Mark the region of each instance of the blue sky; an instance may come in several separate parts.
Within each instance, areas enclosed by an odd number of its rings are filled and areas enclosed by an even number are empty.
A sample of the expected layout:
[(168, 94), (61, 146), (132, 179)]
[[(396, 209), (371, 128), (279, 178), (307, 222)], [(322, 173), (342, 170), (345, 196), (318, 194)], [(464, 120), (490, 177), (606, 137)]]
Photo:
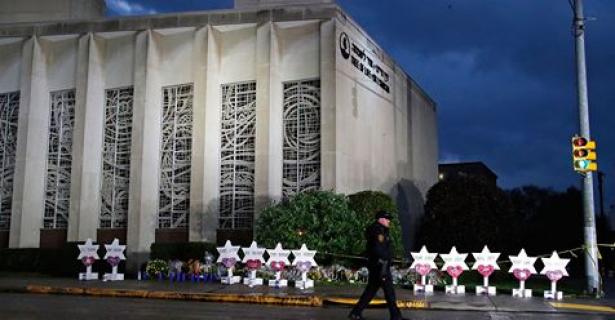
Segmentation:
[[(439, 148), (441, 162), (483, 161), (498, 174), (500, 187), (509, 188), (530, 184), (562, 190), (569, 186), (580, 186), (580, 176), (572, 171), (570, 137), (578, 131), (574, 53), (574, 39), (571, 33), (572, 12), (567, 0), (385, 0), (337, 0), (340, 5), (438, 102)], [(615, 201), (615, 70), (615, 0), (585, 0), (585, 15), (596, 19), (587, 23), (586, 39), (591, 129), (598, 146), (599, 167), (605, 173), (606, 193), (609, 204)], [(232, 8), (233, 0), (107, 0), (109, 15), (136, 15), (182, 11)]]

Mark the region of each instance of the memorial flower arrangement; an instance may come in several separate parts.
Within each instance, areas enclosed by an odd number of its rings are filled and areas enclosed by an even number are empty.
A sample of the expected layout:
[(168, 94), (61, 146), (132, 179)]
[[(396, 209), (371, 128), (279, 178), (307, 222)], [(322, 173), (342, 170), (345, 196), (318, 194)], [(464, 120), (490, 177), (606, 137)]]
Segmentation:
[(146, 267), (146, 271), (149, 276), (153, 278), (155, 277), (159, 277), (161, 275), (167, 275), (169, 271), (169, 267), (167, 262), (163, 260), (159, 259), (155, 259), (148, 262)]

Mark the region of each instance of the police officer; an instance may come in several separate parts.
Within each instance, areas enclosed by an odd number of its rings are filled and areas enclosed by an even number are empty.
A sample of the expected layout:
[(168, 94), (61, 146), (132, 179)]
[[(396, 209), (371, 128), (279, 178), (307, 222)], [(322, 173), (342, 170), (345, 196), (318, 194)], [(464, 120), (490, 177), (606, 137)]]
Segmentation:
[(399, 309), (397, 306), (395, 292), (393, 286), (390, 268), (392, 257), (389, 233), (389, 227), (391, 216), (388, 212), (381, 210), (375, 214), (376, 221), (366, 228), (365, 234), (367, 242), (367, 247), (368, 267), (369, 273), (367, 286), (359, 300), (350, 313), (348, 318), (354, 320), (363, 320), (362, 312), (373, 298), (380, 287), (382, 287), (390, 314), (390, 320), (408, 320), (403, 318)]

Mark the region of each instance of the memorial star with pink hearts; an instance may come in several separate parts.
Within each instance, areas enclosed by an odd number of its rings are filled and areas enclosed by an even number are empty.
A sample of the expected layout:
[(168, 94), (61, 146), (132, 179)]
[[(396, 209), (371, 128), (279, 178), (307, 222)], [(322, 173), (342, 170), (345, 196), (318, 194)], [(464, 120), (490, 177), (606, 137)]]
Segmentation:
[(475, 260), (475, 262), (472, 267), (472, 270), (476, 270), (484, 277), (488, 277), (496, 270), (500, 270), (498, 263), (497, 265), (497, 260), (501, 253), (492, 253), (487, 246), (484, 246), (482, 252), (478, 253), (471, 253)]
[(110, 258), (115, 258), (119, 260), (125, 260), (126, 258), (124, 254), (125, 249), (127, 245), (120, 245), (119, 243), (119, 239), (115, 238), (114, 239), (110, 245), (105, 244), (106, 253), (104, 257), (105, 260), (108, 260)]
[(467, 253), (462, 254), (458, 253), (458, 252), (455, 246), (453, 246), (449, 254), (440, 254), (440, 255), (444, 262), (444, 264), (441, 269), (441, 271), (446, 271), (450, 276), (454, 278), (458, 278), (463, 272), (469, 269), (465, 261), (468, 255)]
[(411, 256), (412, 256), (414, 260), (410, 267), (411, 269), (415, 269), (421, 276), (425, 276), (433, 269), (438, 269), (434, 261), (438, 254), (436, 253), (429, 253), (424, 245), (419, 252), (411, 252)]
[(309, 250), (304, 242), (299, 250), (292, 250), (292, 254), (293, 254), (295, 258), (292, 263), (292, 266), (296, 266), (298, 270), (302, 272), (306, 272), (312, 267), (316, 267), (317, 263), (315, 262), (314, 257), (316, 253), (316, 250)]
[(267, 260), (267, 264), (275, 271), (279, 271), (283, 269), (290, 264), (288, 257), (290, 254), (290, 250), (283, 250), (281, 243), (277, 243), (276, 247), (273, 249), (268, 249), (266, 250), (269, 255), (269, 259)]
[(244, 254), (244, 257), (242, 261), (250, 270), (255, 269), (259, 269), (261, 265), (265, 263), (263, 256), (266, 249), (264, 248), (259, 248), (256, 242), (257, 241), (253, 241), (249, 247), (241, 247)]
[(80, 251), (80, 253), (77, 259), (84, 261), (85, 266), (89, 265), (93, 265), (94, 260), (98, 260), (100, 259), (97, 252), (99, 245), (97, 245), (93, 244), (92, 239), (88, 238), (84, 245), (78, 245), (78, 247)]
[(512, 265), (508, 272), (513, 274), (518, 280), (523, 281), (527, 280), (532, 274), (536, 274), (536, 270), (534, 265), (538, 257), (528, 257), (525, 250), (522, 248), (518, 256), (509, 256), (510, 261), (511, 259)]
[(540, 274), (545, 275), (549, 278), (550, 281), (556, 281), (560, 280), (564, 276), (569, 276), (566, 270), (566, 266), (570, 261), (570, 259), (561, 259), (555, 250), (549, 258), (541, 258), (544, 265), (544, 267), (540, 273)]
[(218, 263), (222, 263), (226, 268), (230, 268), (234, 266), (236, 262), (240, 261), (240, 257), (239, 257), (238, 253), (240, 246), (233, 246), (230, 240), (228, 239), (223, 247), (217, 247), (217, 251), (219, 252), (219, 256), (216, 262)]

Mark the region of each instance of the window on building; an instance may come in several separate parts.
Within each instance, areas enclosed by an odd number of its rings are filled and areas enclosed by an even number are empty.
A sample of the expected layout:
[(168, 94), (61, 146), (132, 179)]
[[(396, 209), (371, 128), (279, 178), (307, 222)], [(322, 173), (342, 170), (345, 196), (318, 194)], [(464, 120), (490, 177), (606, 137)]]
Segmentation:
[(48, 143), (46, 187), (46, 194), (43, 227), (49, 229), (67, 229), (69, 212), (72, 157), (72, 140), (74, 121), (75, 89), (61, 91), (51, 92), (50, 96), (51, 108), (50, 113)]
[(133, 87), (106, 90), (105, 119), (104, 136), (102, 154), (102, 178), (100, 228), (126, 228), (127, 220), (129, 193), (130, 161), (131, 150), (133, 105)]
[(16, 152), (18, 117), (20, 92), (0, 93), (0, 188), (0, 230), (9, 230), (11, 216), (13, 183), (15, 167), (15, 158)]
[(256, 81), (227, 84), (222, 85), (221, 148), (221, 166), (219, 224), (220, 229), (231, 230), (252, 229), (253, 225), (254, 205), (255, 146), (256, 126)]
[(283, 151), (283, 196), (287, 197), (296, 193), (320, 189), (321, 180), (320, 171), (321, 162), (320, 123), (320, 80), (303, 80), (284, 83), (283, 90), (284, 101), (283, 110), (283, 124), (284, 128)]
[(159, 205), (158, 228), (187, 228), (189, 220), (190, 202), (191, 162), (193, 115), (193, 84), (184, 84), (182, 85), (163, 87), (161, 142)]

